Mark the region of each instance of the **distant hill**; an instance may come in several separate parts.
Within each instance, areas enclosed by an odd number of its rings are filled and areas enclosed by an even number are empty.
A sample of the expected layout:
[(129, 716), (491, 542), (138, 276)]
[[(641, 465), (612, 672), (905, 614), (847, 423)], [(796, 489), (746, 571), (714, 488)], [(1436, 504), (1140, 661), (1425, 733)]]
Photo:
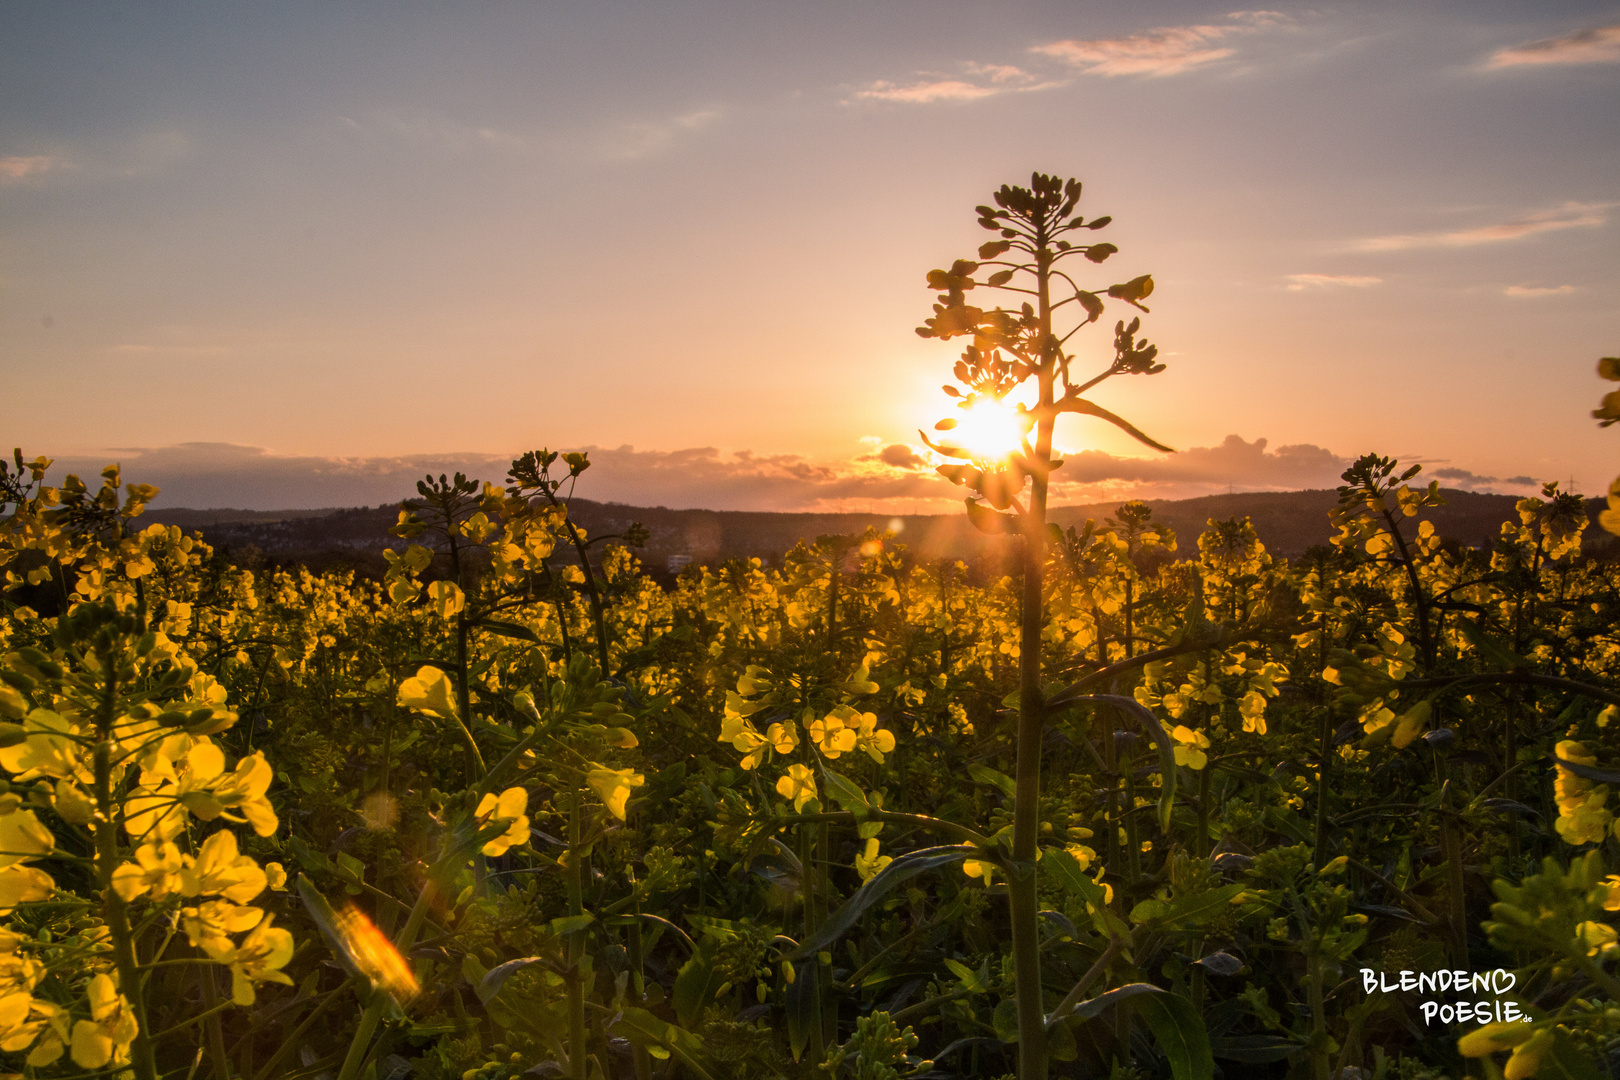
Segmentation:
[[(572, 510), (591, 536), (620, 533), (636, 522), (648, 528), (651, 540), (639, 554), (649, 568), (663, 572), (675, 555), (700, 563), (752, 556), (772, 559), (800, 542), (822, 535), (859, 533), (869, 528), (896, 531), (897, 540), (921, 556), (998, 562), (1008, 541), (976, 533), (962, 514), (928, 515), (835, 514), (692, 510), (629, 506), (575, 499)], [(309, 565), (352, 564), (375, 574), (383, 568), (382, 549), (402, 543), (387, 532), (397, 519), (397, 504), (373, 508), (268, 511), (152, 509), (141, 519), (201, 531), (208, 541), (244, 561), (300, 562)], [(1234, 493), (1181, 500), (1148, 500), (1156, 519), (1175, 529), (1185, 558), (1209, 520), (1248, 516), (1269, 551), (1292, 558), (1332, 536), (1327, 514), (1337, 501), (1333, 490)], [(1443, 536), (1473, 547), (1487, 547), (1499, 533), (1501, 523), (1513, 517), (1515, 497), (1448, 490), (1446, 505), (1426, 514)], [(1053, 508), (1051, 518), (1063, 528), (1113, 516), (1119, 502)], [(1594, 529), (1589, 550), (1611, 551), (1620, 544)], [(1606, 504), (1591, 499), (1589, 509), (1594, 516)]]

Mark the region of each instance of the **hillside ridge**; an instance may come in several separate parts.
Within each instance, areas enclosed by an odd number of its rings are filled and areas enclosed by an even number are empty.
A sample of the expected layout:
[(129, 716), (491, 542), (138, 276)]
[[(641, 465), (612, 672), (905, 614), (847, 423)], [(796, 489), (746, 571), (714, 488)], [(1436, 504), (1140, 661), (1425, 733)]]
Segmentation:
[[(897, 541), (924, 558), (996, 559), (1007, 540), (976, 533), (962, 514), (900, 515), (861, 513), (679, 510), (574, 499), (572, 505), (576, 519), (593, 536), (621, 533), (635, 522), (645, 526), (651, 539), (638, 554), (650, 568), (665, 568), (673, 555), (701, 563), (740, 557), (774, 558), (798, 543), (823, 535), (860, 533), (869, 528), (894, 531)], [(151, 509), (141, 520), (201, 531), (208, 541), (231, 552), (259, 552), (276, 562), (380, 561), (382, 549), (401, 543), (387, 532), (397, 519), (398, 504), (374, 507), (274, 511)], [(1287, 492), (1239, 492), (1176, 500), (1146, 500), (1156, 519), (1175, 530), (1185, 558), (1208, 521), (1247, 515), (1268, 551), (1292, 558), (1333, 535), (1327, 515), (1338, 499), (1332, 489)], [(1444, 537), (1475, 548), (1488, 546), (1514, 513), (1515, 496), (1446, 490), (1447, 504), (1426, 514)], [(1049, 518), (1064, 528), (1113, 517), (1120, 502), (1053, 507)], [(1599, 500), (1588, 500), (1593, 515), (1605, 505)]]

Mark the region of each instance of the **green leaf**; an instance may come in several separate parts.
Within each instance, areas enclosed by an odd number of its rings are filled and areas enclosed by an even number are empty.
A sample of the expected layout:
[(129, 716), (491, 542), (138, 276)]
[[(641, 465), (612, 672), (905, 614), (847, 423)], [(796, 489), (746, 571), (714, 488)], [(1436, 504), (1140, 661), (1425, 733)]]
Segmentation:
[(1202, 967), (1207, 971), (1216, 975), (1229, 976), (1237, 974), (1244, 966), (1243, 961), (1229, 953), (1222, 951), (1216, 951), (1194, 962), (1196, 966)]
[(1069, 852), (1061, 848), (1045, 848), (1042, 852), (1038, 865), (1040, 870), (1049, 874), (1065, 890), (1079, 895), (1089, 903), (1102, 904), (1104, 895), (1101, 889), (1080, 867), (1078, 860)]
[(334, 872), (330, 858), (326, 853), (310, 848), (304, 840), (296, 835), (291, 835), (285, 844), (301, 866), (311, 872)]
[[(497, 995), (505, 982), (514, 974), (532, 965), (539, 964), (555, 970), (555, 964), (543, 957), (532, 956), (505, 962), (489, 970), (474, 983), (480, 1001), (487, 1003)], [(464, 974), (469, 974), (469, 982), (474, 982), (469, 973), (469, 968), (464, 962)], [(473, 959), (469, 953), (467, 959)]]
[(1142, 443), (1163, 452), (1174, 453), (1173, 449), (1151, 438), (1122, 418), (1104, 408), (1084, 399), (1067, 399), (1063, 407), (1069, 411), (1095, 416), (1113, 424)]
[(1490, 662), (1499, 667), (1509, 669), (1521, 669), (1529, 666), (1529, 661), (1515, 652), (1500, 640), (1492, 636), (1473, 619), (1457, 619), (1454, 624), (1471, 644)]
[(1138, 1011), (1153, 1032), (1162, 1051), (1170, 1064), (1173, 1080), (1213, 1080), (1214, 1065), (1211, 1047), (1202, 1016), (1187, 999), (1166, 991), (1149, 997), (1139, 1003)]
[(1016, 792), (1015, 781), (1003, 773), (990, 767), (975, 763), (968, 766), (967, 771), (970, 778), (978, 783), (993, 787), (1009, 798), (1014, 797)]
[(842, 807), (855, 815), (858, 820), (864, 819), (871, 808), (865, 794), (860, 787), (847, 778), (823, 765), (822, 771), (828, 795)]
[(1304, 1046), (1285, 1037), (1270, 1035), (1252, 1035), (1242, 1037), (1217, 1040), (1211, 1046), (1213, 1057), (1248, 1064), (1265, 1064), (1283, 1060), (1302, 1051)]
[(1049, 1029), (1047, 1033), (1047, 1050), (1052, 1060), (1064, 1062), (1077, 1060), (1078, 1056), (1078, 1047), (1071, 1025), (1060, 1022)]
[(992, 1021), (997, 1037), (1004, 1043), (1012, 1044), (1019, 1042), (1019, 1032), (1017, 1002), (1015, 997), (1008, 997), (1001, 1000), (994, 1011)]
[(835, 943), (842, 934), (857, 923), (865, 912), (898, 885), (926, 871), (960, 862), (968, 857), (995, 862), (994, 857), (973, 845), (964, 844), (926, 848), (899, 856), (858, 890), (849, 900), (826, 920), (809, 939), (803, 942), (791, 958), (795, 960), (811, 957)]
[(700, 1037), (684, 1028), (668, 1022), (641, 1008), (620, 1005), (608, 1030), (620, 1032), (633, 1044), (645, 1049), (658, 1048), (669, 1053), (700, 1080), (713, 1080), (705, 1045)]
[(1155, 929), (1168, 929), (1177, 930), (1195, 927), (1225, 911), (1234, 897), (1244, 891), (1245, 885), (1233, 884), (1179, 898), (1170, 903), (1151, 899), (1140, 902), (1131, 911), (1130, 918), (1133, 923)]
[(1102, 243), (1088, 246), (1085, 250), (1085, 258), (1094, 263), (1101, 263), (1119, 250), (1116, 245), (1109, 243)]
[(1066, 850), (1059, 848), (1045, 848), (1037, 865), (1039, 871), (1049, 873), (1063, 889), (1078, 895), (1092, 908), (1091, 918), (1094, 929), (1103, 936), (1129, 938), (1131, 931), (1107, 905), (1105, 890), (1081, 870), (1077, 859)]
[(515, 623), (500, 620), (486, 619), (477, 624), (483, 629), (504, 637), (540, 644), (541, 640), (534, 631)]
[(553, 935), (564, 936), (582, 931), (596, 921), (595, 916), (588, 912), (575, 916), (561, 916), (549, 920), (548, 929)]
[(1552, 1047), (1543, 1058), (1536, 1075), (1547, 1080), (1607, 1080), (1607, 1070), (1601, 1070), (1573, 1040), (1561, 1031), (1556, 1031)]
[(715, 958), (709, 943), (705, 940), (678, 971), (671, 996), (671, 1003), (681, 1024), (690, 1026), (704, 1007), (713, 1003), (715, 992), (721, 983), (715, 973)]
[(1083, 1021), (1093, 1019), (1109, 1008), (1124, 1000), (1144, 994), (1160, 995), (1167, 993), (1160, 988), (1151, 984), (1138, 982), (1124, 985), (1108, 991), (1084, 1002), (1075, 1008), (1071, 1014), (1076, 1020)]
[(988, 962), (977, 972), (959, 961), (945, 957), (944, 962), (947, 968), (958, 978), (965, 990), (976, 992), (986, 989), (988, 985)]
[(338, 876), (348, 882), (356, 885), (364, 882), (365, 864), (359, 859), (345, 852), (340, 852), (337, 857), (338, 871)]
[(818, 983), (820, 967), (819, 963), (813, 956), (809, 963), (798, 964), (795, 979), (787, 988), (784, 1002), (788, 1029), (790, 1050), (795, 1061), (799, 1060), (815, 1024), (818, 1020)]
[(332, 953), (349, 974), (356, 977), (363, 977), (349, 950), (349, 939), (338, 930), (336, 913), (322, 894), (301, 874), (296, 883), (296, 888), (307, 912), (325, 938)]
[(1006, 284), (1014, 275), (1015, 271), (1011, 268), (994, 273), (987, 278), (987, 285), (999, 287)]
[(1155, 745), (1160, 759), (1161, 781), (1161, 792), (1158, 809), (1161, 834), (1169, 832), (1171, 815), (1175, 799), (1177, 770), (1171, 738), (1154, 714), (1134, 699), (1120, 695), (1105, 694), (1076, 697), (1071, 701), (1091, 701), (1111, 705), (1134, 720)]

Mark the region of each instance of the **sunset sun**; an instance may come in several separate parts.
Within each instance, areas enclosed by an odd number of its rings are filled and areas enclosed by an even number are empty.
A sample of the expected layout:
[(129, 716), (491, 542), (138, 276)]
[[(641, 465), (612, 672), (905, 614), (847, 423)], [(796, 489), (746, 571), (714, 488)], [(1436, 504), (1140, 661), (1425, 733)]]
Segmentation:
[(1028, 421), (1027, 414), (1021, 414), (1015, 405), (1001, 400), (986, 398), (976, 402), (966, 409), (949, 434), (949, 442), (972, 452), (975, 457), (990, 460), (1003, 460), (1020, 450)]

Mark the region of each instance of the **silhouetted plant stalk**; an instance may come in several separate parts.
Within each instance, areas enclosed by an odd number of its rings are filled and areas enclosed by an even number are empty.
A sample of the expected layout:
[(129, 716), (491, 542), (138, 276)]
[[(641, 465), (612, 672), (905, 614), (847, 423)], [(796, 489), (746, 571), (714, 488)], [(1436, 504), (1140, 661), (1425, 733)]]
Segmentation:
[[(1048, 1057), (1041, 987), (1036, 879), (1041, 747), (1045, 718), (1041, 657), (1049, 475), (1063, 463), (1052, 456), (1057, 417), (1068, 414), (1102, 417), (1156, 450), (1171, 450), (1083, 396), (1110, 376), (1162, 372), (1155, 346), (1135, 340), (1139, 319), (1116, 325), (1114, 362), (1083, 383), (1072, 380), (1066, 342), (1082, 327), (1098, 320), (1105, 308), (1101, 294), (1083, 289), (1059, 265), (1077, 254), (1095, 265), (1118, 250), (1113, 244), (1064, 239), (1080, 230), (1094, 231), (1109, 224), (1109, 216), (1087, 221), (1075, 212), (1082, 184), (1036, 173), (1029, 188), (1003, 186), (994, 196), (995, 207), (978, 206), (979, 224), (1000, 237), (981, 246), (978, 261), (958, 260), (947, 270), (931, 271), (927, 283), (939, 292), (933, 315), (917, 332), (924, 337), (973, 339), (954, 369), (958, 383), (944, 388), (973, 419), (977, 410), (1007, 410), (1013, 396), (1033, 380), (1036, 401), (1016, 403), (1016, 444), (999, 447), (922, 440), (935, 451), (960, 463), (939, 466), (940, 473), (981, 497), (965, 501), (970, 520), (981, 531), (1021, 536), (1022, 589), (1013, 841), (1007, 869), (1019, 1031), (1020, 1080), (1041, 1080), (1047, 1075)], [(967, 303), (967, 292), (981, 286), (1029, 297), (1019, 308), (986, 310)], [(1152, 277), (1145, 275), (1106, 288), (1102, 294), (1140, 308), (1153, 289)], [(1061, 337), (1054, 326), (1054, 316), (1071, 303), (1084, 315)], [(959, 421), (947, 418), (935, 427), (949, 433)], [(974, 274), (995, 267), (982, 283)]]

